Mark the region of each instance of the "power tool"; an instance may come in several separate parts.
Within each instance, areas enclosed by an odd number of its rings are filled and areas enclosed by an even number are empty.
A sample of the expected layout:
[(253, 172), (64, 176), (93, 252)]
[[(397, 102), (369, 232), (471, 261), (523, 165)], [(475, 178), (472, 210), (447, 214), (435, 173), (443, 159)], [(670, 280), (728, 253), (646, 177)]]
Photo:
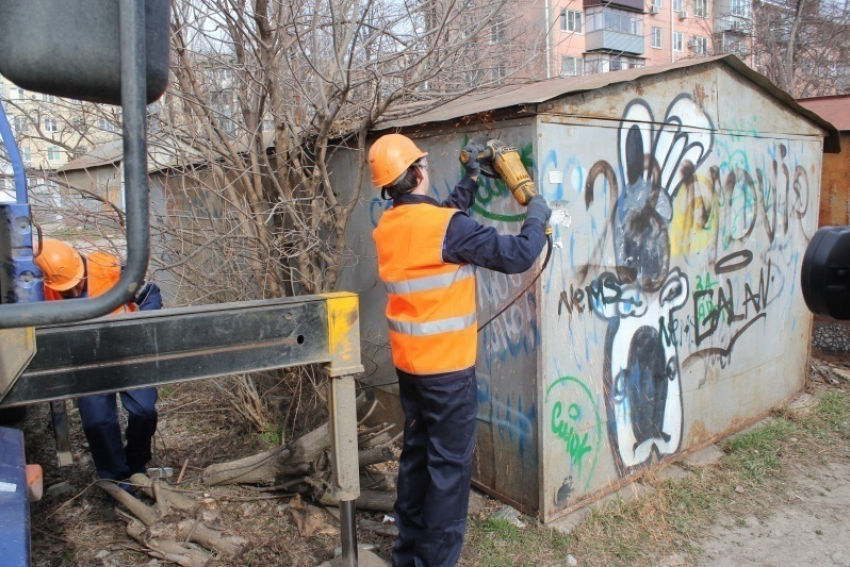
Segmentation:
[[(536, 188), (521, 160), (519, 152), (516, 148), (507, 146), (499, 140), (494, 139), (485, 140), (474, 140), (471, 144), (480, 148), (477, 157), (483, 175), (496, 179), (502, 179), (506, 184), (517, 202), (526, 207), (529, 202), (536, 194)], [(460, 154), (460, 162), (466, 164), (471, 157), (470, 152), (463, 150)]]
[[(478, 149), (477, 159), (482, 174), (490, 178), (501, 179), (505, 182), (516, 201), (521, 205), (526, 206), (537, 193), (535, 186), (521, 160), (519, 152), (516, 148), (507, 146), (498, 139), (478, 139), (472, 141), (471, 145)], [(535, 276), (508, 302), (485, 322), (479, 325), (479, 333), (524, 295), (539, 278), (548, 265), (551, 258), (553, 247), (553, 229), (547, 224), (544, 230), (547, 240), (547, 250), (542, 266)], [(462, 164), (468, 163), (472, 154), (466, 150), (461, 150), (459, 157)]]

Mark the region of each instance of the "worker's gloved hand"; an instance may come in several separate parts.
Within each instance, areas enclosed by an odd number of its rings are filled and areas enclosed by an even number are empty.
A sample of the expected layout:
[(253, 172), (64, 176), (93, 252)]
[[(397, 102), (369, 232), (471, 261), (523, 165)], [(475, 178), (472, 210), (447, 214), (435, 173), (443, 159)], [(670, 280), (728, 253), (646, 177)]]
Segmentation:
[(466, 162), (462, 162), (467, 174), (471, 177), (476, 177), (480, 175), (480, 165), (478, 161), (478, 155), (483, 149), (472, 143), (470, 143), (464, 148), (464, 152), (469, 156)]
[(540, 220), (545, 224), (551, 216), (552, 212), (545, 199), (540, 195), (535, 195), (529, 202), (527, 206), (526, 218), (528, 219), (535, 218)]

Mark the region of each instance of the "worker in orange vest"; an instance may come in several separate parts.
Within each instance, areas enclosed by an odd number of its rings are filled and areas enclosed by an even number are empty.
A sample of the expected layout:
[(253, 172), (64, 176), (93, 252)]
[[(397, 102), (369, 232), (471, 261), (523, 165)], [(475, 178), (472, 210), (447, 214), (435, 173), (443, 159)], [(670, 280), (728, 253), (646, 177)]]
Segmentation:
[[(151, 458), (151, 441), (157, 427), (157, 391), (154, 386), (119, 392), (122, 403), (129, 416), (126, 432), (126, 447), (122, 441), (115, 393), (88, 396), (77, 400), (82, 424), (99, 478), (124, 481), (133, 474), (144, 471)], [(66, 243), (52, 239), (45, 239), (35, 262), (44, 274), (46, 300), (64, 300), (91, 297), (103, 294), (119, 281), (121, 270), (119, 258), (100, 251), (84, 256)], [(113, 314), (162, 308), (160, 289), (154, 284), (147, 284), (134, 300), (116, 309)]]
[(399, 533), (393, 549), (393, 564), (398, 566), (455, 565), (460, 555), (466, 527), (477, 414), (477, 387), (475, 373), (477, 342), (475, 266), (507, 273), (519, 273), (530, 269), (545, 245), (545, 224), (552, 212), (541, 195), (531, 200), (519, 235), (499, 235), (494, 228), (481, 225), (465, 213), (474, 204), (480, 167), (477, 162), (478, 148), (468, 147), (471, 158), (465, 165), (466, 175), (442, 204), (428, 195), (429, 179), (426, 155), (410, 139), (400, 134), (387, 134), (372, 145), (368, 156), (373, 183), (393, 205), (383, 213), (373, 234), (377, 246), (379, 274), (388, 292), (387, 316), (394, 364), (399, 378), (400, 399), (406, 419), (394, 514)]

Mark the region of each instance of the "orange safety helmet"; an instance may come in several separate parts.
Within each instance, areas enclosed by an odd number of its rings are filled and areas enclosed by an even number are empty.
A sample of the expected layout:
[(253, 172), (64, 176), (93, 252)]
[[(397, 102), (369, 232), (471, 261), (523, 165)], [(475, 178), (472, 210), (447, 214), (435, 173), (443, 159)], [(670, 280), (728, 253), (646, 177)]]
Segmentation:
[(420, 150), (410, 138), (400, 134), (387, 134), (378, 139), (372, 146), (370, 150), (368, 160), (371, 170), (373, 183), (377, 189), (391, 184), (402, 176), (402, 175), (414, 162), (429, 154)]
[(45, 239), (42, 244), (41, 252), (34, 258), (35, 264), (43, 271), (45, 286), (55, 291), (60, 292), (68, 290), (76, 286), (83, 278), (85, 274), (85, 267), (82, 257), (75, 249), (61, 241), (53, 239)]

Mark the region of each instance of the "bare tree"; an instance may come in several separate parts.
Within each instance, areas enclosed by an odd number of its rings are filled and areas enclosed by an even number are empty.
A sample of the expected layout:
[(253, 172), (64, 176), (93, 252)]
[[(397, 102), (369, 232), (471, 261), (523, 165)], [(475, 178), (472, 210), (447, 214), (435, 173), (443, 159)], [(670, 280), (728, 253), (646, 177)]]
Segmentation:
[[(224, 282), (240, 282), (234, 296), (270, 297), (331, 290), (348, 258), (344, 235), (365, 170), (362, 163), (356, 179), (333, 180), (326, 164), (339, 146), (365, 151), (367, 131), (395, 105), (416, 102), (418, 111), (467, 91), (474, 85), (457, 80), (458, 70), (473, 72), (482, 68), (485, 54), (469, 49), (473, 40), (489, 30), (489, 24), (508, 0), (490, 2), (357, 0), (251, 0), (186, 0), (174, 2), (174, 80), (166, 102), (155, 109), (156, 131), (174, 140), (179, 162), (190, 165), (164, 179), (164, 195), (179, 201), (175, 208), (192, 214), (182, 220), (183, 231), (199, 233), (187, 249), (185, 240), (165, 237), (158, 241), (163, 248), (157, 270), (210, 273), (209, 266), (198, 267), (197, 262), (213, 262)], [(223, 236), (240, 243), (233, 254), (220, 249)], [(187, 204), (186, 194), (204, 197)], [(207, 254), (194, 254), (194, 247), (203, 247)]]
[(781, 88), (798, 98), (834, 94), (846, 94), (850, 88), (850, 8), (846, 3), (830, 0), (763, 0), (754, 4), (752, 38), (752, 64)]

